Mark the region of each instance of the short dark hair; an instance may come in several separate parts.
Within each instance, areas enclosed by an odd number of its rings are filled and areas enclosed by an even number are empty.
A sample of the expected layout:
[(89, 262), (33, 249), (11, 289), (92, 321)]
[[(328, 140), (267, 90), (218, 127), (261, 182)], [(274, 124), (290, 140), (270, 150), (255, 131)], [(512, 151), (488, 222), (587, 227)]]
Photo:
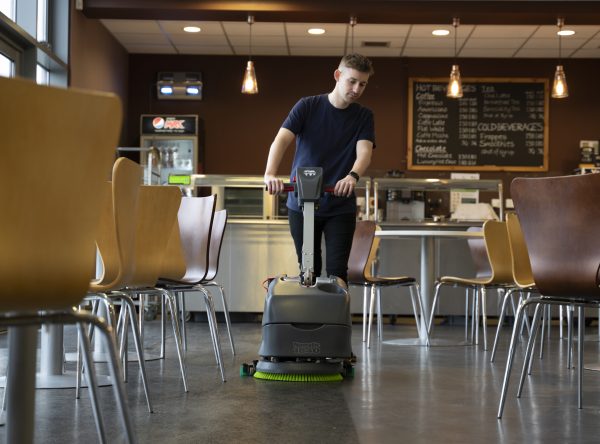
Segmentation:
[(369, 75), (373, 75), (374, 71), (372, 63), (368, 58), (360, 54), (356, 53), (352, 53), (344, 56), (340, 62), (340, 67), (347, 67), (364, 73), (368, 73)]

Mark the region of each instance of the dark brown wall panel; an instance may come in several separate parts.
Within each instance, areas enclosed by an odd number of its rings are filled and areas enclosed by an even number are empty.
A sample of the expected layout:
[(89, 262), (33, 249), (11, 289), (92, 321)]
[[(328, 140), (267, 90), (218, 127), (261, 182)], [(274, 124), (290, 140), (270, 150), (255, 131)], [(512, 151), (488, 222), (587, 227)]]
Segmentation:
[[(205, 173), (222, 174), (262, 174), (271, 141), (292, 105), (302, 96), (329, 92), (334, 87), (333, 72), (340, 59), (333, 57), (254, 57), (260, 92), (257, 96), (246, 96), (239, 93), (246, 57), (133, 55), (130, 59), (130, 92), (127, 141), (132, 145), (139, 144), (139, 115), (143, 113), (165, 113), (198, 114), (202, 123), (203, 132), (200, 143), (204, 151), (203, 165)], [(376, 73), (371, 79), (361, 101), (375, 112), (377, 145), (370, 171), (379, 175), (391, 169), (406, 170), (407, 83), (409, 77), (448, 76), (452, 63), (451, 59), (427, 59), (373, 58)], [(600, 88), (597, 83), (597, 73), (600, 69), (600, 60), (570, 60), (564, 63), (571, 94), (566, 100), (550, 100), (550, 159), (548, 175), (569, 174), (579, 163), (579, 139), (600, 139)], [(463, 77), (552, 77), (556, 60), (463, 59), (459, 61)], [(204, 99), (199, 102), (177, 101), (160, 101), (156, 99), (155, 86), (157, 71), (202, 71), (204, 84)], [(448, 172), (407, 172), (409, 176), (448, 177)], [(482, 178), (505, 178), (507, 186), (514, 173), (482, 173)], [(287, 174), (293, 150), (291, 146), (280, 173)]]

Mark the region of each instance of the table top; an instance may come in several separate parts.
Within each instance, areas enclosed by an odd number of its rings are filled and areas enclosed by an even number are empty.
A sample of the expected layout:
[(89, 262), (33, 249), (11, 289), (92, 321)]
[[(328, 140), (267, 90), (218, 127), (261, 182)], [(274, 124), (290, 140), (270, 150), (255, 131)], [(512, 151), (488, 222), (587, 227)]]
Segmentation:
[(456, 238), (483, 238), (483, 231), (446, 230), (377, 230), (374, 235), (381, 238), (400, 238), (423, 237), (433, 237)]

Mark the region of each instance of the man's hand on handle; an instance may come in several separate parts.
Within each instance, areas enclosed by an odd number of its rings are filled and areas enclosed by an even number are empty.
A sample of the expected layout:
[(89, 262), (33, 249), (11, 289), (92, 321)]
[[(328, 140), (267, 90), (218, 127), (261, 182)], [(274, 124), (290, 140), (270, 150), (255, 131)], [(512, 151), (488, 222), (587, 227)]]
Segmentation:
[(356, 185), (357, 181), (353, 176), (347, 175), (335, 184), (334, 193), (335, 196), (350, 197), (352, 194)]
[(282, 180), (273, 175), (264, 175), (264, 181), (267, 190), (271, 195), (276, 194), (281, 194), (284, 190), (284, 184)]

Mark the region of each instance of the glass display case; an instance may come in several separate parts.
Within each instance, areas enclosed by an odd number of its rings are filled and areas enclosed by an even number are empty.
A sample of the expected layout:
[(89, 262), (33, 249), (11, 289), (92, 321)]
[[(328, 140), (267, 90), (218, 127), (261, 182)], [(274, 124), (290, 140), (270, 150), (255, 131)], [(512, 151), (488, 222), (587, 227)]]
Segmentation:
[(450, 193), (457, 190), (472, 190), (492, 192), (499, 202), (498, 216), (500, 220), (504, 220), (504, 208), (503, 185), (502, 180), (475, 180), (430, 178), (420, 179), (385, 177), (374, 177), (373, 182), (373, 214), (377, 216), (377, 221), (382, 222), (386, 221), (391, 222), (403, 220), (422, 221), (429, 219), (436, 221), (443, 221), (449, 218)]
[[(217, 194), (217, 209), (227, 209), (230, 218), (239, 219), (257, 219), (270, 220), (287, 219), (286, 194), (275, 196), (266, 193), (263, 176), (241, 175), (220, 175), (192, 174), (190, 188), (209, 188), (211, 194)], [(367, 212), (358, 216), (362, 218), (369, 218), (368, 208), (359, 202), (369, 202), (371, 183), (370, 178), (361, 178), (357, 186), (358, 204), (360, 209)], [(285, 182), (289, 182), (289, 178), (285, 176), (278, 176)], [(199, 194), (197, 189), (195, 194)]]

